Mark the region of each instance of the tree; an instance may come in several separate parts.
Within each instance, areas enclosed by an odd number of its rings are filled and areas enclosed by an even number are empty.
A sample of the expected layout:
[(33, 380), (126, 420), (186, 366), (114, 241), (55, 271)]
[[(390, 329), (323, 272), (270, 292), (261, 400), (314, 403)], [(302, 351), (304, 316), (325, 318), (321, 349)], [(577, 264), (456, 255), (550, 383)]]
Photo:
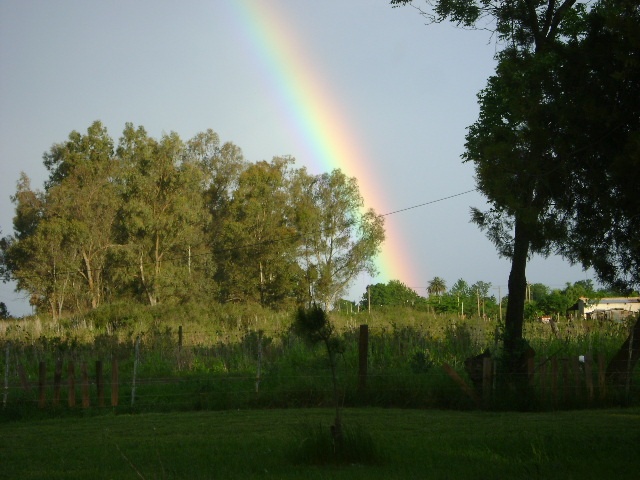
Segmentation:
[(4, 302), (0, 302), (0, 319), (4, 320), (10, 318), (10, 315), (7, 308), (5, 303)]
[(133, 292), (144, 297), (151, 306), (163, 300), (180, 297), (183, 289), (187, 288), (190, 272), (190, 249), (202, 244), (202, 228), (204, 213), (202, 190), (202, 170), (191, 162), (185, 160), (184, 144), (176, 133), (165, 135), (158, 141), (149, 137), (143, 127), (134, 128), (132, 124), (127, 124), (118, 147), (118, 157), (123, 166), (119, 185), (122, 202), (118, 215), (118, 240), (121, 245), (119, 261), (128, 267), (120, 270)]
[[(54, 320), (61, 314), (65, 298), (65, 288), (74, 265), (67, 263), (68, 255), (64, 254), (63, 242), (58, 229), (46, 228), (47, 220), (45, 213), (45, 198), (42, 192), (32, 190), (30, 180), (23, 172), (17, 184), (17, 192), (11, 198), (16, 207), (15, 214), (13, 219), (14, 235), (2, 238), (2, 247), (5, 278), (15, 280), (18, 290), (24, 290), (30, 294), (30, 303), (39, 308), (48, 308)], [(62, 280), (59, 271), (65, 276)]]
[(101, 304), (104, 291), (103, 278), (108, 252), (112, 245), (112, 227), (118, 207), (117, 197), (113, 180), (117, 175), (113, 143), (105, 127), (97, 120), (87, 129), (87, 133), (83, 135), (75, 131), (70, 134), (68, 141), (52, 146), (49, 152), (44, 155), (44, 163), (50, 174), (46, 186), (46, 215), (54, 223), (58, 224), (61, 231), (80, 263), (74, 268), (86, 286), (86, 302), (91, 308), (95, 308)]
[(325, 347), (328, 356), (333, 385), (333, 396), (335, 411), (335, 415), (334, 424), (331, 429), (332, 436), (337, 448), (341, 446), (343, 439), (341, 405), (338, 389), (337, 370), (337, 355), (344, 352), (344, 345), (337, 336), (335, 327), (329, 318), (328, 313), (319, 306), (315, 304), (308, 308), (302, 307), (298, 308), (293, 326), (293, 330), (312, 345), (322, 343)]
[[(640, 216), (640, 200), (636, 191), (640, 175), (637, 167), (640, 160), (640, 64), (638, 57), (640, 50), (640, 5), (634, 0), (602, 0), (586, 16), (585, 33), (569, 43), (562, 67), (558, 69), (559, 80), (565, 85), (574, 85), (575, 101), (565, 100), (561, 125), (565, 133), (558, 150), (570, 158), (575, 173), (570, 186), (573, 199), (570, 212), (569, 234), (561, 246), (562, 253), (571, 260), (593, 268), (601, 281), (617, 290), (630, 291), (640, 286), (640, 244), (638, 240), (637, 223)], [(630, 379), (630, 372), (640, 359), (640, 317), (633, 327), (628, 339), (610, 362), (606, 374), (612, 382), (624, 385)]]
[(372, 307), (385, 306), (399, 306), (412, 307), (424, 304), (426, 299), (420, 296), (412, 289), (408, 287), (403, 283), (398, 280), (392, 280), (385, 284), (380, 283), (373, 285), (368, 285), (367, 290), (363, 295), (360, 304), (361, 308), (366, 309), (370, 303)]
[(301, 268), (304, 273), (303, 279), (306, 284), (307, 302), (323, 304), (327, 309), (348, 287), (356, 276), (364, 272), (374, 275), (376, 271), (374, 260), (385, 237), (382, 216), (378, 215), (371, 209), (362, 212), (364, 202), (360, 194), (356, 178), (348, 177), (337, 168), (331, 172), (315, 176), (309, 175), (304, 168), (297, 171), (293, 186), (293, 196), (296, 200), (295, 224), (301, 240), (299, 255)]
[(429, 296), (434, 296), (439, 297), (446, 292), (446, 284), (445, 280), (441, 278), (436, 276), (431, 280), (429, 281), (427, 289)]
[(281, 306), (286, 300), (295, 298), (295, 281), (299, 271), (296, 256), (296, 249), (299, 239), (292, 224), (293, 209), (290, 188), (290, 169), (294, 159), (276, 157), (270, 163), (262, 161), (248, 167), (239, 175), (237, 187), (228, 206), (229, 216), (222, 228), (221, 236), (224, 243), (218, 254), (219, 270), (216, 277), (221, 285), (223, 301), (252, 301), (267, 306)]
[[(552, 147), (554, 138), (558, 135), (554, 114), (555, 103), (548, 101), (558, 93), (547, 67), (554, 62), (555, 49), (563, 35), (571, 35), (577, 19), (584, 10), (584, 6), (575, 0), (565, 0), (561, 3), (532, 0), (493, 1), (487, 0), (438, 0), (432, 9), (422, 13), (434, 22), (449, 20), (466, 27), (477, 27), (480, 21), (484, 28), (491, 21), (496, 35), (506, 48), (497, 54), (498, 62), (496, 73), (479, 96), (481, 110), (478, 121), (469, 128), (464, 159), (474, 163), (478, 188), (487, 198), (491, 206), (487, 212), (473, 210), (472, 218), (495, 244), (500, 254), (511, 259), (511, 269), (508, 282), (509, 298), (505, 320), (503, 351), (506, 369), (512, 381), (525, 380), (523, 332), (527, 261), (532, 253), (548, 254), (554, 242), (565, 234), (563, 216), (557, 214), (556, 207), (567, 171), (563, 162), (559, 162)], [(411, 3), (411, 0), (391, 0), (394, 5)]]

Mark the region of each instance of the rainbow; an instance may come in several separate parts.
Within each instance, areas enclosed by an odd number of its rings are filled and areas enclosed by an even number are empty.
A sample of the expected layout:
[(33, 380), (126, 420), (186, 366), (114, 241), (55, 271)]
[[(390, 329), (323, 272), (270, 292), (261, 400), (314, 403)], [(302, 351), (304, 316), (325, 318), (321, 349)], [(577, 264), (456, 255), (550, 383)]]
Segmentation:
[[(367, 156), (348, 119), (348, 115), (336, 102), (329, 86), (322, 83), (323, 76), (302, 46), (300, 36), (296, 35), (283, 12), (278, 12), (277, 3), (258, 0), (234, 0), (232, 16), (236, 18), (248, 47), (265, 78), (271, 83), (271, 88), (286, 121), (296, 133), (298, 140), (304, 149), (305, 159), (322, 173), (339, 167), (348, 176), (356, 177), (366, 206), (371, 207), (378, 213), (386, 213), (392, 210), (384, 196), (375, 175), (366, 163)], [(410, 286), (421, 285), (425, 283), (411, 269), (405, 245), (392, 217), (385, 217), (386, 240), (376, 261), (380, 275), (373, 281), (385, 283), (394, 278)]]

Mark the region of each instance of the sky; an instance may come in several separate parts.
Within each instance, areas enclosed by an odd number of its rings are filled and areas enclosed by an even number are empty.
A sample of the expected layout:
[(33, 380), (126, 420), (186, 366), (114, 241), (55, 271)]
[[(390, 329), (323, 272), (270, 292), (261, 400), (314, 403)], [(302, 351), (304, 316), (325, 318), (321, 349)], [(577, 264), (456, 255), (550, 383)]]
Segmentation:
[[(288, 154), (314, 174), (338, 168), (357, 178), (366, 206), (385, 216), (386, 241), (377, 260), (379, 276), (359, 275), (349, 292), (348, 299), (360, 300), (368, 284), (399, 280), (423, 295), (430, 279), (442, 277), (450, 288), (460, 277), (470, 284), (480, 281), (491, 282), (493, 296), (506, 295), (510, 262), (497, 256), (494, 246), (470, 220), (470, 207), (486, 208), (484, 198), (474, 190), (473, 165), (462, 163), (466, 130), (478, 116), (477, 95), (493, 72), (498, 46), (489, 32), (464, 30), (447, 23), (429, 26), (413, 7), (391, 8), (387, 0), (184, 0), (91, 1), (81, 0), (0, 0), (0, 227), (3, 236), (11, 234), (14, 208), (10, 198), (22, 171), (32, 179), (32, 188), (41, 188), (47, 176), (41, 157), (55, 143), (65, 141), (73, 130), (84, 133), (92, 122), (99, 119), (117, 142), (127, 122), (143, 126), (154, 138), (175, 130), (184, 141), (210, 128), (242, 149), (246, 160), (254, 162)], [(533, 258), (527, 270), (527, 281), (556, 288), (594, 276), (557, 257)], [(32, 313), (23, 292), (15, 292), (14, 284), (0, 284), (0, 298), (14, 316)]]

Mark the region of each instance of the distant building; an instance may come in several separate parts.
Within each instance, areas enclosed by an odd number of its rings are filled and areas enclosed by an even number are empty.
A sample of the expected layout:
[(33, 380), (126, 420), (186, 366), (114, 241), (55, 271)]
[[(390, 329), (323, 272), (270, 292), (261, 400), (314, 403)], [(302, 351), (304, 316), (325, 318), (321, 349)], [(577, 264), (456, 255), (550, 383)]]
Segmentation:
[(580, 298), (575, 306), (581, 316), (586, 319), (612, 320), (619, 321), (631, 316), (636, 315), (640, 310), (640, 297), (617, 297), (615, 298), (608, 298), (594, 299)]

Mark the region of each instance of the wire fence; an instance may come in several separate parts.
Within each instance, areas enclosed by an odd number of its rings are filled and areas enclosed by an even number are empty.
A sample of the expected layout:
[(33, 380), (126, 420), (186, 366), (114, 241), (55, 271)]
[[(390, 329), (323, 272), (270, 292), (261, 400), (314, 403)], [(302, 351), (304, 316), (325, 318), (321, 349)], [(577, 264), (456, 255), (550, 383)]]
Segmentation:
[[(61, 341), (42, 345), (5, 342), (1, 365), (4, 376), (2, 408), (9, 412), (18, 408), (39, 408), (44, 410), (103, 409), (152, 411), (304, 406), (329, 406), (334, 402), (332, 380), (326, 353), (320, 348), (311, 348), (289, 331), (281, 329), (246, 329), (243, 333), (179, 328), (175, 330), (150, 331), (125, 340), (116, 336), (104, 337), (83, 349)], [(361, 328), (343, 334), (344, 348), (338, 359), (337, 377), (341, 404), (433, 408), (508, 408), (553, 409), (640, 403), (640, 394), (630, 370), (624, 385), (608, 385), (605, 376), (609, 352), (593, 348), (584, 355), (570, 355), (563, 348), (530, 354), (519, 377), (509, 379), (520, 387), (516, 396), (501, 376), (498, 357), (489, 352), (477, 353), (480, 348), (495, 341), (486, 329), (435, 332), (398, 329), (391, 334), (387, 328)]]

